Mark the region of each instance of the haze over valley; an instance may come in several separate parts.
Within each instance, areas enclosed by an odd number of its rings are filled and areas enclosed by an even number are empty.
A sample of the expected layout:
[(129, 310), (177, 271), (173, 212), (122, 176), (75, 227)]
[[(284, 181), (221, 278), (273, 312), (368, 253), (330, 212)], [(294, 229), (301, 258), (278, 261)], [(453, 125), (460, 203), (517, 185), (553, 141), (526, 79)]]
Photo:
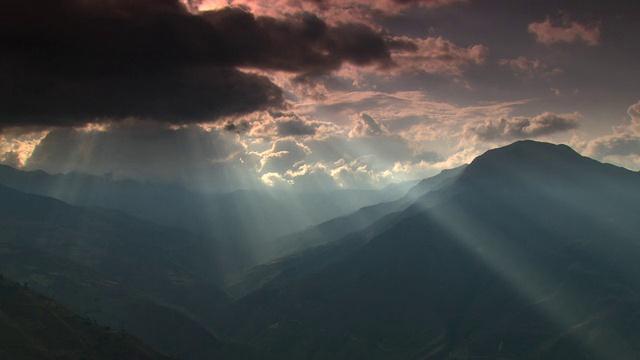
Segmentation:
[(288, 1), (280, 0), (50, 0), (6, 3), (0, 15), (0, 359), (640, 359), (640, 67), (640, 24), (632, 1), (464, 0)]

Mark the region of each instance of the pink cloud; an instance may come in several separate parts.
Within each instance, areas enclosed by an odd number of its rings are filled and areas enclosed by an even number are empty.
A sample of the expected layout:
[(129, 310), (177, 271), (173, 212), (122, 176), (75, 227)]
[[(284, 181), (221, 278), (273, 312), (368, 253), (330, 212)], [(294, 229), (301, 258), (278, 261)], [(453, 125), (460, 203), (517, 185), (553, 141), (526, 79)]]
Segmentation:
[(630, 117), (630, 122), (613, 127), (613, 134), (597, 138), (589, 142), (584, 152), (585, 155), (620, 164), (629, 168), (640, 169), (640, 101), (629, 107), (627, 112)]
[(548, 17), (544, 22), (534, 22), (529, 24), (528, 31), (536, 36), (536, 41), (548, 45), (559, 43), (572, 43), (581, 41), (591, 46), (595, 46), (599, 44), (600, 36), (600, 26), (596, 25), (591, 27), (586, 26), (573, 21), (565, 21), (564, 26), (555, 26)]
[(508, 66), (514, 72), (516, 76), (520, 76), (526, 78), (536, 78), (534, 77), (548, 78), (562, 73), (564, 71), (556, 66), (552, 68), (545, 63), (537, 59), (529, 59), (523, 56), (521, 56), (515, 59), (500, 59), (499, 64), (503, 66)]
[(407, 45), (406, 47), (399, 47), (391, 51), (392, 59), (398, 66), (398, 70), (402, 72), (424, 72), (434, 74), (443, 74), (456, 76), (460, 76), (468, 65), (474, 64), (479, 65), (484, 63), (488, 54), (488, 48), (483, 45), (476, 45), (465, 48), (457, 46), (452, 42), (439, 37), (431, 37), (424, 39), (414, 39), (406, 37), (395, 37), (391, 39), (397, 43), (403, 43)]
[(300, 1), (282, 0), (183, 0), (191, 9), (198, 8), (202, 10), (215, 9), (226, 6), (242, 6), (250, 8), (255, 15), (280, 16), (302, 11), (308, 11), (325, 15), (337, 21), (353, 20), (355, 18), (369, 18), (372, 12), (394, 14), (406, 8), (413, 6), (428, 8), (434, 8), (457, 3), (463, 3), (469, 0), (306, 0)]
[(356, 121), (355, 125), (349, 133), (349, 137), (358, 137), (375, 136), (388, 135), (389, 133), (385, 126), (381, 123), (369, 115), (365, 113), (361, 113), (359, 117)]
[(581, 117), (580, 113), (566, 114), (555, 114), (546, 112), (534, 117), (526, 117), (502, 118), (496, 122), (492, 121), (486, 121), (482, 123), (475, 123), (466, 125), (464, 130), (466, 135), (471, 137), (477, 141), (499, 141), (540, 137), (575, 129), (579, 126), (579, 121)]

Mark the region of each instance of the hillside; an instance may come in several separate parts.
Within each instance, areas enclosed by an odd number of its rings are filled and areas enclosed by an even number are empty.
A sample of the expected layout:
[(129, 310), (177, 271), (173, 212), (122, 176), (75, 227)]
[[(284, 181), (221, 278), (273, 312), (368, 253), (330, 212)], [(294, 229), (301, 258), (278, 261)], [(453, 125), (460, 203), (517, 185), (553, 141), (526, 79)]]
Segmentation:
[(432, 191), (446, 186), (453, 182), (466, 166), (462, 166), (457, 168), (443, 171), (439, 174), (421, 181), (410, 189), (406, 195), (397, 200), (364, 207), (349, 215), (338, 217), (305, 230), (279, 238), (265, 245), (263, 252), (265, 260), (274, 259), (247, 270), (230, 282), (225, 289), (234, 296), (240, 297), (261, 287), (274, 285), (301, 278), (310, 273), (316, 272), (342, 259), (372, 237), (386, 221), (381, 219), (394, 219), (393, 214), (404, 210), (420, 197)]
[(474, 160), (451, 186), (426, 195), (385, 226), (368, 242), (340, 261), (301, 279), (258, 291), (231, 305), (218, 321), (227, 338), (270, 349), (283, 358), (345, 358), (364, 357), (372, 359), (516, 358), (521, 359), (637, 359), (640, 355), (640, 318), (636, 316), (640, 301), (640, 275), (636, 264), (640, 254), (638, 214), (640, 210), (640, 174), (582, 157), (568, 147), (525, 141), (488, 152)]
[(33, 292), (24, 286), (11, 282), (0, 275), (0, 358), (16, 360), (44, 359), (67, 359), (71, 360), (90, 359), (128, 359), (137, 360), (170, 359), (148, 347), (124, 332), (110, 329), (96, 325), (90, 319), (79, 317), (53, 300)]
[(230, 302), (229, 297), (214, 284), (220, 279), (209, 245), (199, 237), (182, 230), (157, 225), (137, 219), (116, 211), (75, 207), (54, 199), (23, 193), (0, 186), (0, 271), (13, 280), (27, 283), (36, 290), (50, 296), (84, 317), (95, 319), (99, 324), (125, 329), (150, 345), (168, 354), (187, 359), (205, 359), (224, 354), (240, 358), (251, 357), (252, 350), (218, 341), (207, 325), (217, 308)]

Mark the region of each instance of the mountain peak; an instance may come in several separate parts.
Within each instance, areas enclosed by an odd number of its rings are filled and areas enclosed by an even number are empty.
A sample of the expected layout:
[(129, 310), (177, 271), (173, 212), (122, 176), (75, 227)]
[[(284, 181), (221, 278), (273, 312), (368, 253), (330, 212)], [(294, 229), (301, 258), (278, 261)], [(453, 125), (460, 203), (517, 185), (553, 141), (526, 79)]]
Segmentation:
[(504, 147), (493, 149), (488, 151), (474, 160), (471, 165), (487, 161), (502, 161), (510, 159), (515, 160), (546, 160), (551, 158), (578, 159), (583, 157), (570, 147), (562, 144), (555, 144), (530, 140), (521, 140), (513, 143)]
[(505, 147), (489, 150), (472, 161), (464, 173), (464, 177), (484, 175), (505, 175), (525, 172), (529, 173), (566, 174), (571, 171), (583, 172), (587, 167), (590, 171), (595, 164), (603, 165), (596, 161), (582, 156), (568, 146), (528, 140), (515, 142)]

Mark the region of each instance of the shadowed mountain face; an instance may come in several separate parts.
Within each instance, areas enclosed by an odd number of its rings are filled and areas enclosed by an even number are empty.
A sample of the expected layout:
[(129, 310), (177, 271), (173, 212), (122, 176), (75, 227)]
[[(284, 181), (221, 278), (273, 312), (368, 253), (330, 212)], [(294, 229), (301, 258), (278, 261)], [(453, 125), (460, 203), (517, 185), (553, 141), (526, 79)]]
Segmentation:
[(121, 331), (112, 331), (94, 324), (88, 319), (78, 316), (52, 300), (37, 294), (22, 286), (0, 277), (0, 358), (16, 360), (43, 359), (130, 359), (135, 360), (170, 359), (143, 345), (136, 339)]
[(230, 301), (227, 295), (214, 285), (218, 280), (217, 267), (207, 243), (200, 238), (183, 230), (160, 226), (128, 216), (116, 211), (75, 207), (54, 199), (23, 193), (0, 185), (0, 271), (13, 280), (29, 283), (30, 287), (51, 296), (81, 315), (117, 329), (125, 329), (149, 344), (166, 353), (186, 359), (208, 359), (215, 356), (246, 358), (252, 354), (251, 350), (218, 341), (205, 324), (211, 320), (213, 312)]
[(640, 232), (640, 174), (582, 157), (566, 146), (524, 141), (482, 155), (466, 168), (453, 184), (424, 196), (403, 212), (383, 221), (369, 241), (365, 241), (341, 260), (301, 279), (260, 290), (231, 305), (217, 323), (228, 338), (271, 350), (284, 358), (377, 358), (381, 359), (416, 358), (469, 358), (568, 359), (572, 358), (633, 359), (640, 357), (640, 279), (640, 243), (638, 239)]
[(368, 240), (374, 235), (390, 220), (395, 218), (395, 214), (404, 210), (422, 196), (432, 191), (448, 186), (455, 180), (466, 166), (462, 166), (451, 170), (445, 170), (433, 177), (423, 180), (409, 190), (405, 196), (397, 200), (364, 207), (351, 214), (333, 219), (300, 232), (291, 234), (277, 239), (265, 245), (262, 251), (265, 259), (276, 258), (277, 260), (267, 262), (244, 272), (228, 285), (226, 289), (230, 294), (239, 297), (264, 286), (272, 286), (304, 277), (342, 259)]

